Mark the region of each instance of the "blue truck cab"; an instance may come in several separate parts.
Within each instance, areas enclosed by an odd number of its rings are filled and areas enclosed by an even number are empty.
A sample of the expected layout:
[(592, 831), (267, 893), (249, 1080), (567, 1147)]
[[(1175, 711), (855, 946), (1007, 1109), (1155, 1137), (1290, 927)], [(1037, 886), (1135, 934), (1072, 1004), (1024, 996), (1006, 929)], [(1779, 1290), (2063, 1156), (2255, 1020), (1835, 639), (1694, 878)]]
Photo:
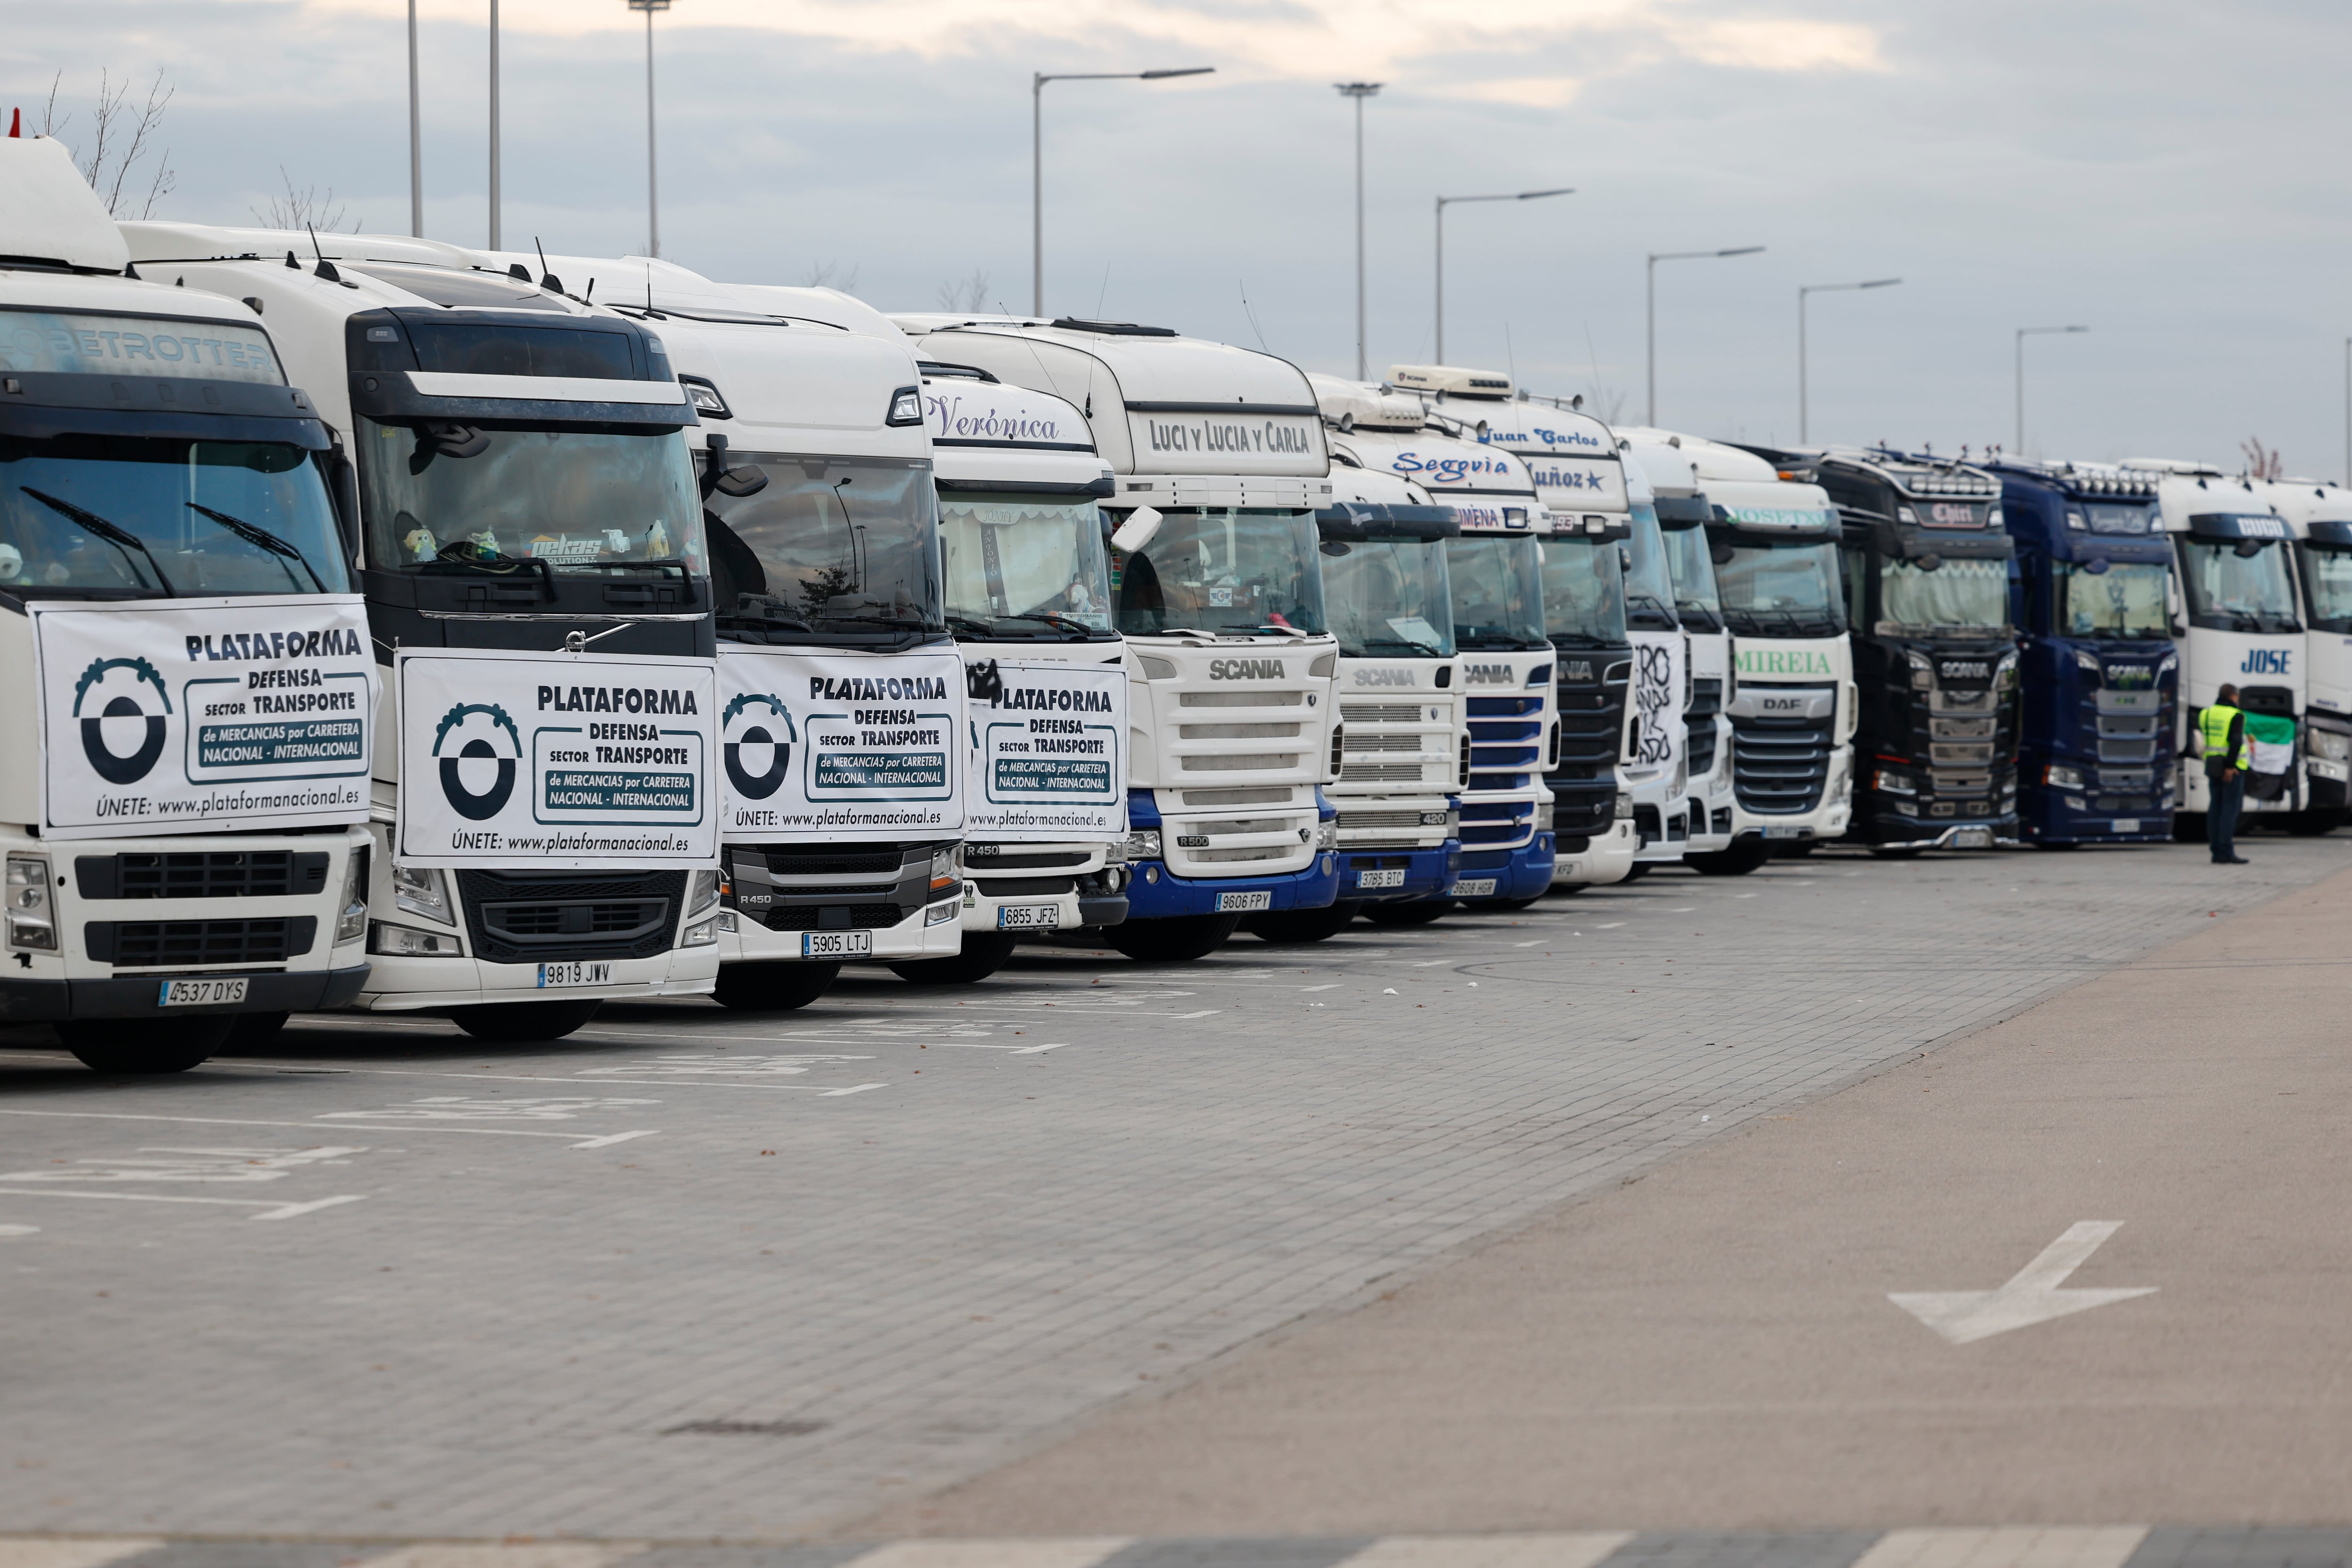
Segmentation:
[(2158, 524), (2157, 488), (2152, 476), (2002, 460), (1987, 466), (2001, 481), (2003, 512), (2016, 552), (2011, 566), (2011, 616), (2020, 639), (2019, 832), (2028, 842), (2053, 845), (2168, 841), (2176, 804), (2168, 742), (2175, 731), (2179, 662), (2170, 633), (2171, 549)]

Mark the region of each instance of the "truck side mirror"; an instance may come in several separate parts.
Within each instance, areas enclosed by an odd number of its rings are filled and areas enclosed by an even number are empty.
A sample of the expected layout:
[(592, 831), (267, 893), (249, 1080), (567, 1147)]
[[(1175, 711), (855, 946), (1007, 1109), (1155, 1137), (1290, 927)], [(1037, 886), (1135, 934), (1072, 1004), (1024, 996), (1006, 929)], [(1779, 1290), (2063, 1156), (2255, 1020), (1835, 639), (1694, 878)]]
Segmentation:
[(1136, 508), (1126, 521), (1113, 532), (1110, 542), (1113, 550), (1122, 554), (1129, 554), (1144, 549), (1156, 535), (1164, 519), (1164, 514), (1147, 505)]
[(724, 470), (713, 482), (712, 489), (719, 493), (736, 499), (742, 499), (758, 493), (767, 487), (770, 479), (761, 468), (750, 466), (740, 466)]

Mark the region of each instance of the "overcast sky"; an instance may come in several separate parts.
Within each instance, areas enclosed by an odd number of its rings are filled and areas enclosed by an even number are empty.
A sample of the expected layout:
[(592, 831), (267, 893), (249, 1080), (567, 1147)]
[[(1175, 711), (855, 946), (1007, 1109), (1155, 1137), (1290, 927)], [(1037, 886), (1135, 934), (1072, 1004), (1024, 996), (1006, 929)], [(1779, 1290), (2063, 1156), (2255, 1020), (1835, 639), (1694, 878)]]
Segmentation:
[[(2042, 456), (2197, 456), (2234, 467), (2247, 437), (2283, 450), (2290, 472), (2343, 475), (2352, 235), (2343, 191), (2352, 7), (2316, 0), (679, 0), (659, 21), (664, 255), (726, 280), (805, 283), (821, 270), (883, 310), (939, 309), (941, 287), (985, 272), (989, 305), (1029, 309), (1029, 73), (1214, 65), (1216, 75), (1171, 83), (1059, 82), (1045, 89), (1046, 306), (1265, 347), (1316, 370), (1354, 370), (1350, 108), (1330, 84), (1360, 77), (1386, 84), (1366, 108), (1370, 364), (1420, 362), (1432, 353), (1433, 197), (1573, 184), (1571, 196), (1448, 211), (1446, 354), (1639, 421), (1644, 410), (1643, 254), (1763, 244), (1765, 254), (1658, 267), (1658, 418), (1718, 437), (1793, 441), (1797, 434), (1796, 287), (1900, 275), (1899, 288), (1813, 297), (1811, 430), (1816, 441), (2011, 442), (2014, 328), (2084, 323), (2090, 333), (2027, 342), (2028, 447)], [(408, 226), (404, 0), (0, 0), (0, 105), (38, 106), (58, 71), (68, 141), (84, 139), (100, 68), (174, 85), (163, 135), (180, 180), (158, 216), (248, 223), (280, 181), (326, 187), (372, 230)], [(644, 28), (622, 0), (503, 0), (505, 237), (577, 253), (637, 251), (645, 245)], [(468, 245), (486, 238), (487, 0), (421, 0), (427, 234)]]

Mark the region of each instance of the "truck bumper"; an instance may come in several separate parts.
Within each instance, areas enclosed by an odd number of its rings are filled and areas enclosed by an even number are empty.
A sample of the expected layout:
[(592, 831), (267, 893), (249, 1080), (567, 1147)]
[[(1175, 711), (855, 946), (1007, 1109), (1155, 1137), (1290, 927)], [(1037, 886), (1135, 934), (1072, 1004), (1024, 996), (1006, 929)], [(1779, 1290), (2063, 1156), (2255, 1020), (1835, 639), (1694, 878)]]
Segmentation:
[(1350, 901), (1403, 901), (1433, 896), (1451, 885), (1458, 871), (1461, 855), (1458, 841), (1449, 840), (1440, 845), (1423, 848), (1340, 849), (1339, 896)]
[(1629, 818), (1613, 821), (1606, 834), (1590, 837), (1565, 837), (1557, 842), (1550, 882), (1554, 887), (1610, 885), (1623, 881), (1630, 874), (1637, 854), (1638, 837)]
[(1340, 881), (1339, 852), (1328, 850), (1318, 852), (1311, 863), (1300, 871), (1275, 876), (1192, 879), (1177, 877), (1160, 860), (1137, 863), (1128, 888), (1129, 920), (1172, 918), (1238, 911), (1220, 904), (1235, 894), (1266, 893), (1265, 903), (1251, 902), (1251, 911), (1276, 911), (1327, 908), (1337, 900)]
[(1506, 851), (1465, 851), (1456, 879), (1442, 895), (1473, 905), (1486, 900), (1513, 900), (1539, 897), (1553, 882), (1557, 861), (1556, 836), (1549, 831), (1537, 833), (1528, 844)]
[(367, 964), (342, 969), (251, 975), (245, 1003), (228, 1005), (164, 1009), (159, 1005), (164, 981), (182, 977), (163, 975), (96, 979), (0, 979), (0, 1022), (14, 1024), (101, 1018), (332, 1010), (349, 1005), (359, 994), (371, 971)]
[(2018, 818), (2020, 834), (2027, 841), (2068, 844), (2095, 843), (2169, 843), (2174, 812), (2169, 805), (2121, 816), (2111, 814), (2096, 814), (2067, 806), (2063, 792), (2041, 788), (2030, 788), (2021, 792)]
[(1888, 814), (1874, 814), (1866, 819), (1868, 837), (1857, 834), (1853, 837), (1876, 847), (1928, 848), (1988, 848), (2002, 843), (2015, 843), (2019, 837), (2019, 819), (2014, 813), (1996, 816), (1952, 821), (1923, 821)]
[(918, 910), (891, 927), (873, 929), (871, 952), (846, 959), (838, 954), (805, 955), (802, 931), (772, 931), (735, 911), (732, 922), (722, 915), (717, 954), (719, 963), (756, 962), (808, 962), (835, 963), (869, 960), (884, 962), (956, 956), (961, 949), (961, 894)]
[(612, 1000), (709, 994), (716, 982), (720, 947), (707, 943), (642, 959), (595, 960), (610, 963), (609, 979), (601, 984), (541, 987), (538, 963), (494, 963), (469, 958), (408, 958), (376, 955), (365, 986), (353, 1004), (363, 1011), (401, 1011), (541, 1000)]

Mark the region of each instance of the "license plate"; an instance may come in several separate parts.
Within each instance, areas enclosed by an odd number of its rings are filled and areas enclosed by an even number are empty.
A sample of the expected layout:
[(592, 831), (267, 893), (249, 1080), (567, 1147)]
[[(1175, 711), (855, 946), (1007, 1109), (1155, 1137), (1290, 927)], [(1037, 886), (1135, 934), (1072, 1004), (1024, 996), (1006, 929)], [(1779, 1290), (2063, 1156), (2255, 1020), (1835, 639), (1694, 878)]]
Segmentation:
[(872, 952), (873, 936), (870, 931), (806, 931), (803, 935), (802, 957), (817, 958), (868, 955)]
[(1498, 879), (1494, 878), (1457, 879), (1450, 890), (1453, 896), (1459, 898), (1485, 897), (1494, 895), (1496, 890)]
[(2134, 818), (2114, 819), (2111, 830), (2119, 835), (2137, 834), (2142, 831), (2142, 823), (2140, 819)]
[(1059, 909), (1056, 904), (1003, 906), (999, 909), (998, 929), (1055, 929), (1058, 925)]
[(244, 1003), (247, 997), (249, 981), (247, 976), (204, 979), (168, 980), (160, 983), (159, 1005), (167, 1007)]
[(1764, 836), (1769, 839), (1797, 839), (1810, 837), (1810, 829), (1791, 826), (1768, 826), (1764, 830)]
[(1244, 912), (1270, 910), (1271, 890), (1222, 892), (1217, 895), (1216, 912)]
[(1406, 874), (1403, 868), (1369, 869), (1357, 872), (1357, 881), (1360, 889), (1387, 889), (1402, 887)]
[(572, 961), (541, 963), (538, 967), (538, 984), (541, 988), (612, 984), (612, 962)]
[(1993, 836), (1990, 829), (1982, 828), (1958, 829), (1952, 836), (1952, 847), (1956, 848), (1989, 848), (1992, 847)]

